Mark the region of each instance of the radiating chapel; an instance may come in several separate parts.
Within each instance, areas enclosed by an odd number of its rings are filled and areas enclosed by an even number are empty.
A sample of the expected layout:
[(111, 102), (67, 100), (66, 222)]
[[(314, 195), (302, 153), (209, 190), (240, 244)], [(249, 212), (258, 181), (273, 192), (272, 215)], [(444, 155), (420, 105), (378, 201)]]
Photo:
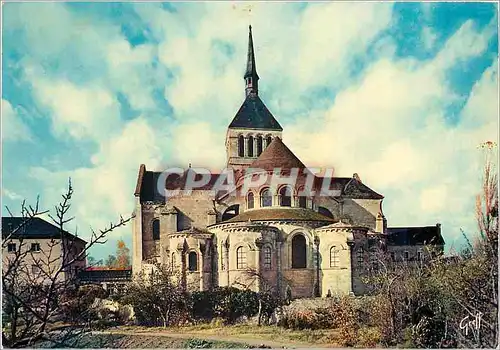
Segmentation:
[[(133, 272), (137, 273), (152, 264), (164, 264), (175, 271), (187, 289), (205, 290), (220, 286), (232, 286), (260, 291), (272, 287), (281, 293), (291, 293), (292, 297), (307, 297), (340, 294), (363, 294), (366, 290), (362, 277), (377, 263), (376, 254), (381, 248), (394, 261), (418, 262), (426, 260), (426, 247), (431, 246), (441, 251), (444, 245), (440, 224), (423, 227), (389, 227), (382, 209), (383, 196), (372, 189), (355, 174), (351, 177), (330, 177), (330, 188), (337, 190), (335, 196), (321, 196), (319, 191), (324, 179), (316, 175), (312, 186), (318, 190), (312, 197), (300, 194), (306, 180), (306, 166), (286, 145), (282, 136), (283, 128), (259, 96), (259, 83), (251, 27), (250, 27), (247, 59), (244, 80), (245, 99), (227, 129), (225, 142), (227, 157), (227, 167), (235, 170), (236, 193), (210, 191), (219, 174), (213, 174), (212, 179), (204, 188), (195, 189), (189, 197), (181, 195), (167, 198), (158, 189), (157, 182), (161, 172), (148, 171), (144, 164), (140, 165), (135, 192), (135, 215), (133, 227)], [(286, 177), (295, 167), (302, 170), (294, 186), (285, 185), (273, 189), (268, 182), (245, 193), (241, 191), (243, 182), (247, 176), (261, 176), (265, 173), (271, 174), (275, 168), (281, 168), (281, 175)], [(195, 170), (189, 169), (182, 175), (170, 175), (165, 182), (165, 189), (178, 189), (183, 187), (188, 172)], [(244, 171), (249, 167), (262, 170), (249, 174)]]

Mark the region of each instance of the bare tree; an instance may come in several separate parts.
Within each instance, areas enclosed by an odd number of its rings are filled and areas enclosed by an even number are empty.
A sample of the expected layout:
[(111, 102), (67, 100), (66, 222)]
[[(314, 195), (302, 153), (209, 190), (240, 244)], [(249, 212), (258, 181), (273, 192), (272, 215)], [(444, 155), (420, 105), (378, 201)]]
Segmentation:
[(180, 282), (181, 276), (173, 271), (165, 265), (152, 265), (150, 271), (142, 270), (128, 286), (126, 296), (121, 300), (127, 304), (132, 305), (135, 314), (139, 322), (149, 326), (161, 326), (166, 327), (174, 323), (179, 322), (183, 315), (187, 314), (186, 309), (187, 294)]
[[(38, 198), (34, 207), (22, 202), (20, 215), (22, 219), (17, 227), (12, 228), (9, 233), (2, 237), (2, 248), (4, 249), (15, 240), (19, 247), (3, 259), (2, 283), (3, 301), (3, 321), (2, 340), (3, 346), (11, 348), (29, 346), (39, 341), (50, 341), (63, 347), (66, 340), (84, 333), (87, 329), (73, 325), (68, 326), (68, 320), (63, 312), (64, 308), (63, 300), (66, 294), (78, 287), (77, 275), (78, 267), (84, 267), (88, 251), (93, 247), (106, 242), (106, 235), (113, 230), (127, 224), (132, 217), (125, 219), (121, 216), (118, 223), (112, 223), (106, 228), (96, 231), (91, 228), (91, 236), (89, 242), (85, 245), (82, 240), (66, 231), (66, 225), (75, 218), (68, 217), (73, 193), (73, 188), (69, 180), (67, 192), (63, 195), (60, 203), (56, 206), (53, 215), (47, 210), (40, 210)], [(34, 220), (44, 214), (48, 214), (50, 218), (58, 228), (58, 237), (51, 239), (44, 248), (36, 252), (27, 247), (26, 238), (24, 234)], [(14, 217), (11, 211), (7, 208), (10, 216)]]

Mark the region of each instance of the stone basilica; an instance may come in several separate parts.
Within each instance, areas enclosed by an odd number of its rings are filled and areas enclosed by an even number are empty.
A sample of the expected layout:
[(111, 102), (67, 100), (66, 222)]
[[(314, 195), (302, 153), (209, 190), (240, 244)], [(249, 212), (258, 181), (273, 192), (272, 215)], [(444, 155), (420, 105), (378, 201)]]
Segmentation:
[[(301, 190), (305, 183), (305, 176), (299, 176), (295, 186), (285, 185), (274, 189), (268, 182), (243, 194), (241, 188), (246, 176), (258, 177), (259, 173), (245, 174), (245, 168), (258, 168), (263, 173), (272, 174), (275, 168), (280, 168), (283, 176), (298, 168), (307, 172), (306, 167), (285, 144), (282, 138), (282, 127), (259, 97), (259, 77), (257, 73), (252, 34), (250, 26), (246, 71), (244, 75), (245, 99), (228, 127), (226, 135), (227, 167), (235, 170), (236, 193), (209, 191), (218, 174), (213, 174), (208, 186), (193, 190), (189, 196), (182, 195), (165, 198), (158, 190), (157, 182), (161, 172), (147, 171), (145, 165), (140, 165), (135, 192), (135, 215), (133, 227), (133, 272), (137, 273), (150, 264), (165, 264), (178, 272), (185, 287), (204, 290), (220, 286), (232, 286), (260, 291), (271, 287), (283, 293), (289, 288), (293, 297), (325, 296), (331, 294), (362, 294), (366, 288), (361, 277), (377, 262), (375, 247), (382, 247), (392, 261), (418, 262), (426, 259), (429, 246), (442, 251), (444, 244), (440, 226), (389, 228), (382, 210), (383, 196), (365, 185), (358, 176), (326, 178), (331, 182), (330, 188), (337, 190), (337, 196), (303, 195)], [(170, 175), (165, 182), (165, 189), (182, 189), (188, 170), (182, 175)], [(313, 183), (315, 190), (321, 186), (324, 177), (315, 176)]]

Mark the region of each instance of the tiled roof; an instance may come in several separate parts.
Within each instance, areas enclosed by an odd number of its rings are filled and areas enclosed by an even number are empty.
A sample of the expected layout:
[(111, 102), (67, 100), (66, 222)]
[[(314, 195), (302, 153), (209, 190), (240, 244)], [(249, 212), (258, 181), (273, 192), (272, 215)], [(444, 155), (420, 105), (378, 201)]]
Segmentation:
[[(46, 221), (41, 218), (37, 217), (28, 220), (27, 218), (19, 217), (2, 217), (2, 223), (1, 227), (2, 233), (2, 237), (6, 237), (14, 230), (23, 225), (24, 227), (11, 236), (16, 239), (23, 238), (37, 238), (42, 239), (57, 238), (61, 238), (61, 232), (59, 228), (53, 224)], [(62, 231), (66, 237), (86, 243), (84, 240), (66, 231)]]
[[(278, 141), (279, 139), (275, 137), (276, 145), (280, 144), (284, 147), (276, 146), (280, 151), (273, 151), (270, 145), (252, 165), (252, 167), (258, 167), (271, 170), (275, 167), (287, 168), (288, 167), (296, 167), (303, 168), (304, 166), (283, 143)], [(342, 195), (355, 199), (382, 199), (384, 197), (357, 180), (349, 177), (333, 177), (329, 187), (332, 190), (337, 190), (341, 191)], [(140, 197), (141, 202), (150, 201), (164, 202), (164, 193), (158, 193), (157, 182), (161, 172), (146, 171), (141, 164), (135, 194)], [(169, 190), (184, 189), (187, 174), (187, 170), (182, 176), (175, 174), (170, 175), (166, 180), (165, 187)], [(218, 178), (220, 174), (212, 174), (209, 183), (199, 190), (211, 190)], [(314, 189), (317, 191), (321, 190), (324, 179), (323, 177), (316, 177), (314, 181)], [(267, 158), (265, 154), (267, 150), (275, 154), (283, 154), (282, 158)], [(220, 193), (215, 196), (220, 197), (224, 193)]]
[(87, 269), (79, 272), (78, 276), (79, 280), (83, 282), (92, 283), (120, 281), (130, 281), (132, 278), (132, 271), (130, 268), (126, 269), (105, 269), (99, 270), (91, 269)]
[(287, 209), (279, 208), (269, 208), (265, 209), (248, 210), (228, 220), (224, 221), (224, 223), (254, 221), (284, 220), (309, 221), (316, 221), (333, 222), (334, 220), (310, 209), (298, 208), (285, 208)]
[(306, 167), (282, 141), (279, 137), (275, 137), (271, 143), (250, 166), (252, 168), (258, 168), (266, 170), (271, 171), (275, 168), (289, 169), (296, 168), (303, 169)]
[(439, 224), (435, 226), (415, 227), (399, 227), (387, 228), (388, 236), (388, 243), (391, 245), (418, 245), (422, 244), (440, 245), (444, 245), (444, 240), (441, 234), (441, 228)]
[(283, 130), (281, 126), (268, 109), (257, 94), (249, 94), (245, 99), (242, 105), (236, 114), (229, 126), (229, 128), (261, 129), (267, 130), (276, 130), (281, 131)]

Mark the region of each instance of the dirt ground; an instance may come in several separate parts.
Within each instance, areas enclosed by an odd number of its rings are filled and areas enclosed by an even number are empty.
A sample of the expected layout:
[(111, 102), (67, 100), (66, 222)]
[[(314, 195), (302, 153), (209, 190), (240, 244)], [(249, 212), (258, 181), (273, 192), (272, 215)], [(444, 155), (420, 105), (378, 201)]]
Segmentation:
[(277, 327), (267, 326), (260, 327), (244, 325), (239, 326), (212, 327), (208, 326), (177, 327), (167, 328), (123, 327), (99, 333), (108, 334), (135, 336), (164, 337), (179, 339), (190, 339), (194, 338), (218, 342), (243, 343), (255, 347), (290, 348), (316, 348), (320, 347), (325, 348), (338, 347), (338, 345), (330, 342), (331, 332), (323, 331), (288, 331)]

